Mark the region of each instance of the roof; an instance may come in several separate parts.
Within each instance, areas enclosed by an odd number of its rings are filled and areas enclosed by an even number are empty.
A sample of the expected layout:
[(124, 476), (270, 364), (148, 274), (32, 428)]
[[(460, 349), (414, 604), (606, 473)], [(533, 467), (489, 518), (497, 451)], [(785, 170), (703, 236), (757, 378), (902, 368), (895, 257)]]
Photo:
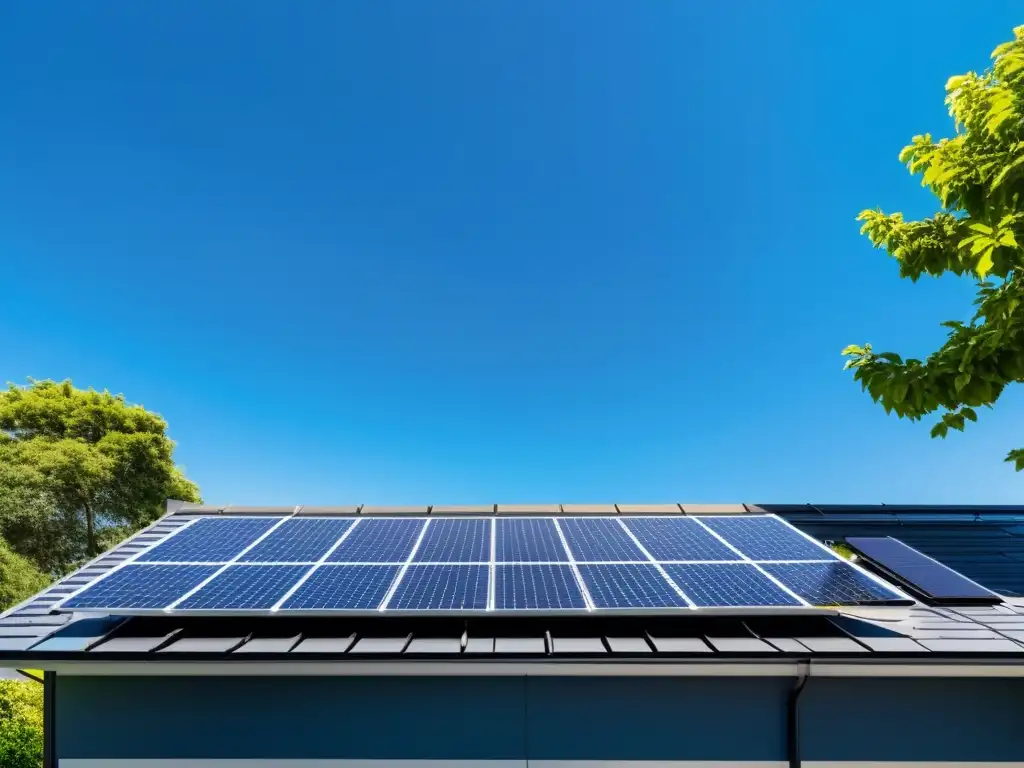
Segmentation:
[[(663, 673), (668, 663), (676, 671), (726, 663), (749, 672), (769, 665), (828, 664), (864, 675), (894, 669), (893, 664), (1003, 670), (1003, 674), (1024, 674), (1024, 600), (1010, 600), (999, 606), (963, 608), (865, 606), (844, 608), (832, 614), (789, 616), (473, 617), (468, 619), (396, 616), (309, 618), (258, 617), (106, 617), (50, 613), (50, 607), (80, 586), (166, 536), (198, 515), (245, 514), (389, 515), (528, 514), (654, 514), (780, 512), (768, 505), (725, 505), (709, 509), (707, 505), (493, 505), (481, 507), (197, 507), (173, 504), (168, 515), (46, 590), (0, 616), (0, 666), (115, 671), (123, 665), (146, 673), (252, 671), (329, 665), (333, 674), (360, 673), (370, 663), (397, 671), (436, 673), (440, 670), (500, 670), (516, 672), (543, 667), (545, 675), (567, 673), (581, 663), (594, 675), (616, 668), (634, 672), (654, 663)], [(780, 513), (827, 517), (826, 511), (797, 507)], [(989, 513), (949, 510), (950, 516)]]

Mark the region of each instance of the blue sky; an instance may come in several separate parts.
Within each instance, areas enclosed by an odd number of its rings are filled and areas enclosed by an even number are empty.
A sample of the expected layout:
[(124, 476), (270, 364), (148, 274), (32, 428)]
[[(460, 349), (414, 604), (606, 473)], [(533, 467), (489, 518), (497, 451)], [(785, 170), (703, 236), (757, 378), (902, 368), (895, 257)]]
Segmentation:
[(842, 371), (841, 347), (865, 341), (909, 355), (925, 355), (944, 337), (939, 321), (968, 315), (971, 284), (951, 280), (899, 282), (895, 265), (858, 235), (857, 212), (871, 206), (927, 215), (934, 203), (895, 159), (915, 132), (948, 133), (942, 86), (950, 75), (986, 66), (989, 51), (1024, 21), (1017, 2), (986, 2), (984, 14), (951, 2), (556, 2), (266, 2), (262, 0), (118, 3), (5, 3), (0, 15), (0, 193), (0, 375), (7, 380), (72, 377), (75, 383), (120, 391), (168, 418), (181, 461), (209, 501), (229, 503), (445, 503), (553, 501), (1019, 502), (1024, 480), (1000, 460), (1021, 441), (1022, 396), (1012, 391), (965, 434), (930, 441), (927, 428), (887, 417)]

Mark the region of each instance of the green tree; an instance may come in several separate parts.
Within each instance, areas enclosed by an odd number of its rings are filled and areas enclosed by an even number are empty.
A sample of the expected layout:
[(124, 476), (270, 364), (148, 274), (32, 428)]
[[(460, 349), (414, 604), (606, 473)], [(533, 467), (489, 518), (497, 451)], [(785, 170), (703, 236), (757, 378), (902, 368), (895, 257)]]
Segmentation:
[[(994, 49), (991, 68), (950, 78), (946, 86), (946, 103), (954, 123), (955, 135), (935, 142), (930, 135), (918, 135), (899, 157), (938, 199), (940, 211), (920, 221), (907, 221), (901, 214), (870, 210), (861, 212), (862, 230), (873, 243), (898, 261), (900, 276), (915, 281), (923, 275), (938, 276), (946, 273), (977, 278), (976, 312), (968, 322), (950, 321), (941, 324), (950, 329), (946, 341), (924, 360), (902, 358), (894, 352), (876, 353), (870, 344), (847, 346), (843, 351), (856, 379), (875, 401), (899, 417), (915, 420), (936, 412), (941, 416), (931, 431), (932, 437), (945, 437), (950, 429), (963, 431), (967, 421), (977, 421), (976, 407), (994, 405), (1008, 384), (1024, 380), (1024, 222), (1024, 28), (1014, 29), (1015, 39)], [(1006, 459), (1024, 470), (1024, 449), (1011, 450)]]
[(159, 516), (167, 497), (198, 502), (198, 490), (172, 461), (173, 443), (166, 435), (167, 425), (161, 417), (137, 405), (128, 404), (122, 395), (78, 389), (70, 382), (32, 381), (25, 387), (10, 385), (0, 396), (0, 533), (14, 550), (33, 559), (43, 570), (60, 573)]
[(44, 589), (49, 582), (49, 578), (44, 574), (29, 560), (12, 551), (4, 540), (0, 538), (0, 612)]
[(8, 680), (0, 680), (0, 765), (4, 768), (41, 768), (43, 759), (43, 686), (37, 683)]

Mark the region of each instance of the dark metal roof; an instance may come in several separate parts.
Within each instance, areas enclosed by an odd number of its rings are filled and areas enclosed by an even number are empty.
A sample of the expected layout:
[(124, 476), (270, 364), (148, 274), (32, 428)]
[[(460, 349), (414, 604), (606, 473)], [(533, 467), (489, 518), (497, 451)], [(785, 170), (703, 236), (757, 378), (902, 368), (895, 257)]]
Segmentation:
[[(851, 658), (869, 662), (905, 658), (942, 662), (968, 658), (998, 658), (1024, 665), (1024, 600), (978, 608), (880, 607), (849, 608), (836, 615), (726, 617), (699, 615), (680, 617), (475, 617), (469, 620), (414, 617), (296, 618), (97, 617), (50, 613), (50, 607), (68, 593), (175, 530), (197, 514), (279, 514), (283, 512), (339, 514), (466, 514), (463, 507), (333, 507), (329, 508), (197, 507), (175, 504), (171, 514), (23, 604), (0, 616), (0, 665), (106, 661), (168, 661), (407, 660), (414, 659), (539, 660), (705, 660)], [(776, 512), (821, 540), (835, 540), (850, 535), (894, 535), (985, 584), (971, 566), (993, 565), (993, 541), (1011, 568), (987, 571), (1012, 585), (1024, 578), (1024, 507), (947, 508), (786, 505), (622, 505), (491, 505), (492, 514), (655, 514)]]

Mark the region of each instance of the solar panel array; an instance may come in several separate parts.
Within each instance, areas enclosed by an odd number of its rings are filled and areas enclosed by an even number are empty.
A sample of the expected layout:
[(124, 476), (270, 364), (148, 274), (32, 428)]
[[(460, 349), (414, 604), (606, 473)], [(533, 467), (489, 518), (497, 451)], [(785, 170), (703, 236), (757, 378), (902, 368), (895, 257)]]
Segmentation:
[(373, 611), (427, 613), (513, 611), (650, 611), (781, 608), (910, 602), (903, 594), (878, 578), (838, 558), (830, 550), (773, 515), (725, 516), (465, 518), (320, 518), (275, 517), (199, 518), (66, 599), (58, 609), (123, 613), (356, 613)]

